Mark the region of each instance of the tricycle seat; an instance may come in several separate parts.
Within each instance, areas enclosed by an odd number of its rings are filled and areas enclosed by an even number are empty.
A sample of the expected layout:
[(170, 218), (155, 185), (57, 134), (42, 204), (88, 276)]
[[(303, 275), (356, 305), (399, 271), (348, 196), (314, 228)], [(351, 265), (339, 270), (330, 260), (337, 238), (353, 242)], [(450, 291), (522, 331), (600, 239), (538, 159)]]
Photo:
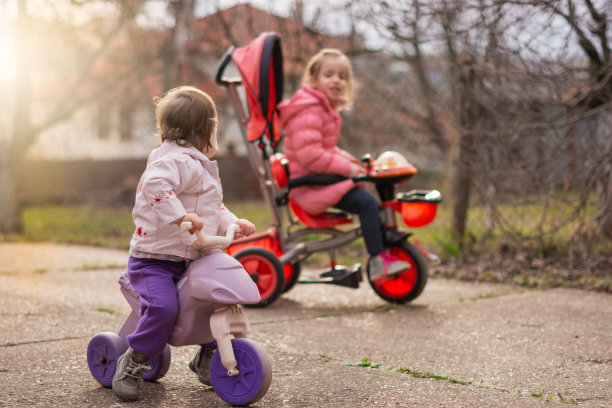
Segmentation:
[[(343, 177), (335, 175), (312, 175), (290, 180), (288, 161), (285, 155), (278, 153), (271, 157), (270, 161), (273, 178), (278, 188), (290, 190), (291, 188), (303, 185), (326, 185), (335, 183), (347, 179)], [(298, 205), (291, 197), (290, 193), (284, 190), (282, 200), (278, 201), (284, 204), (288, 203), (291, 210), (301, 223), (310, 228), (330, 228), (339, 225), (352, 223), (352, 219), (349, 214), (338, 210), (331, 209), (316, 215), (310, 214)]]
[(310, 228), (329, 228), (340, 225), (352, 223), (352, 219), (349, 214), (338, 210), (330, 209), (320, 214), (314, 215), (307, 212), (296, 203), (290, 196), (289, 199), (289, 205), (293, 213), (294, 213), (301, 223)]

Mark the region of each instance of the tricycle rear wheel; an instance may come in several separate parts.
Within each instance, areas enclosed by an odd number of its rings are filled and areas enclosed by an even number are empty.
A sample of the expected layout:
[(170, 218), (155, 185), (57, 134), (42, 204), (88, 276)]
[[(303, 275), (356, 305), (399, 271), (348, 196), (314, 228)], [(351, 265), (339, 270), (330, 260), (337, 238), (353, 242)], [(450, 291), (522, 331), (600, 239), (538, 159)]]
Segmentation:
[(257, 247), (251, 247), (238, 252), (234, 256), (242, 265), (257, 285), (260, 295), (260, 302), (255, 304), (246, 304), (245, 307), (264, 307), (272, 303), (282, 294), (285, 284), (285, 276), (283, 266), (275, 255), (271, 252), (265, 249)]
[[(370, 284), (375, 293), (383, 299), (390, 302), (401, 304), (409, 302), (418, 297), (424, 289), (427, 282), (428, 274), (427, 263), (419, 249), (408, 241), (401, 241), (394, 243), (389, 249), (390, 255), (395, 257), (410, 264), (411, 268), (407, 271), (397, 275), (379, 277), (373, 282), (369, 279)], [(369, 278), (371, 272), (370, 267), (370, 262), (368, 262), (367, 273)]]
[(301, 270), (301, 265), (298, 261), (296, 263), (284, 266), (285, 276), (285, 283), (283, 293), (285, 293), (292, 289), (297, 283), (300, 276)]

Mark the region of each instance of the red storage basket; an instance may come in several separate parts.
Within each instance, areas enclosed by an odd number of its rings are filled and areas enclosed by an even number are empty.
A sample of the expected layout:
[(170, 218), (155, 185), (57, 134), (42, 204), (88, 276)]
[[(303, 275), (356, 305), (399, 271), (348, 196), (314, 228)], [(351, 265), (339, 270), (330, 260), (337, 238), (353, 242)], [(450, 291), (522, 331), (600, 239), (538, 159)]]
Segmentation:
[(397, 198), (400, 205), (399, 212), (401, 212), (402, 218), (406, 225), (413, 228), (425, 226), (432, 222), (435, 218), (437, 211), (437, 205), (442, 201), (442, 197), (439, 191), (435, 190), (413, 190)]
[(432, 222), (435, 218), (437, 210), (437, 203), (417, 202), (409, 203), (411, 202), (403, 202), (401, 205), (401, 213), (403, 221), (407, 226), (415, 228), (424, 226)]

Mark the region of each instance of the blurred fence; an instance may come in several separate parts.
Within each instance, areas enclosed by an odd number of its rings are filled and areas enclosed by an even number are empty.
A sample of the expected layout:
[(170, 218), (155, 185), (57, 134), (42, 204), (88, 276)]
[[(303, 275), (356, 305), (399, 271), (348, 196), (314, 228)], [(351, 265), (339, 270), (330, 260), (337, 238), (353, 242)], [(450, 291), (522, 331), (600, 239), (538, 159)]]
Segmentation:
[[(146, 159), (132, 159), (128, 160), (106, 160), (102, 161), (84, 160), (64, 161), (28, 160), (23, 162), (18, 169), (20, 202), (26, 205), (57, 204), (73, 204), (132, 205), (137, 184), (146, 164)], [(246, 201), (262, 199), (258, 181), (246, 157), (235, 156), (217, 158), (226, 201)], [(410, 181), (399, 186), (401, 191), (409, 189), (440, 189), (439, 175), (435, 172), (421, 171)]]
[[(577, 188), (551, 188), (528, 192), (515, 188), (490, 196), (487, 189), (476, 183), (467, 222), (466, 250), (474, 254), (488, 253), (495, 248), (513, 257), (523, 257), (525, 248), (529, 248), (527, 256), (532, 257), (569, 255), (573, 259), (591, 257), (594, 252), (609, 258), (610, 244), (606, 242), (587, 240), (584, 233), (594, 228), (597, 215), (596, 200), (594, 196), (581, 206), (581, 190)], [(90, 204), (102, 206), (132, 206), (137, 183), (147, 161), (143, 160), (86, 161), (24, 161), (19, 168), (19, 200), (24, 205), (65, 204)], [(451, 233), (452, 215), (452, 206), (448, 183), (444, 183), (439, 173), (423, 171), (399, 186), (400, 191), (415, 189), (441, 189), (445, 199), (439, 207), (438, 217), (430, 227), (415, 232), (420, 239), (442, 255), (459, 256), (461, 251)], [(248, 201), (263, 202), (258, 182), (246, 157), (218, 157), (225, 202)], [(590, 258), (597, 264), (602, 259)], [(612, 268), (612, 261), (604, 263)], [(267, 209), (261, 208), (262, 213), (266, 213)]]
[[(25, 205), (60, 204), (132, 205), (137, 184), (146, 164), (146, 159), (95, 161), (88, 160), (66, 161), (24, 161), (18, 169), (19, 188), (19, 201)], [(257, 180), (251, 169), (247, 159), (243, 157), (225, 157), (217, 159), (219, 166), (226, 201), (253, 200), (261, 197)]]

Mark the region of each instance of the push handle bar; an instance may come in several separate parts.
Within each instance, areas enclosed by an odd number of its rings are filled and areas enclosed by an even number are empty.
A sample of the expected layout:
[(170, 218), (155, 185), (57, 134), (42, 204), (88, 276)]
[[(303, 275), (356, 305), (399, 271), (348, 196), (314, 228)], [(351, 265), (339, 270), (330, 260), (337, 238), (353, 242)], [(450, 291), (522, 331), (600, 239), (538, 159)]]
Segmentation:
[[(207, 236), (200, 230), (196, 230), (195, 234), (197, 238), (198, 245), (198, 249), (202, 251), (213, 249), (223, 249), (228, 247), (233, 240), (235, 233), (241, 229), (237, 224), (232, 224), (227, 228), (225, 236)], [(182, 222), (179, 227), (186, 232), (194, 228), (192, 222)]]
[(227, 86), (234, 84), (240, 84), (242, 81), (240, 77), (234, 78), (224, 78), (223, 76), (227, 65), (231, 62), (232, 58), (232, 54), (234, 50), (234, 46), (230, 46), (225, 53), (222, 58), (215, 78), (216, 83), (220, 85)]

